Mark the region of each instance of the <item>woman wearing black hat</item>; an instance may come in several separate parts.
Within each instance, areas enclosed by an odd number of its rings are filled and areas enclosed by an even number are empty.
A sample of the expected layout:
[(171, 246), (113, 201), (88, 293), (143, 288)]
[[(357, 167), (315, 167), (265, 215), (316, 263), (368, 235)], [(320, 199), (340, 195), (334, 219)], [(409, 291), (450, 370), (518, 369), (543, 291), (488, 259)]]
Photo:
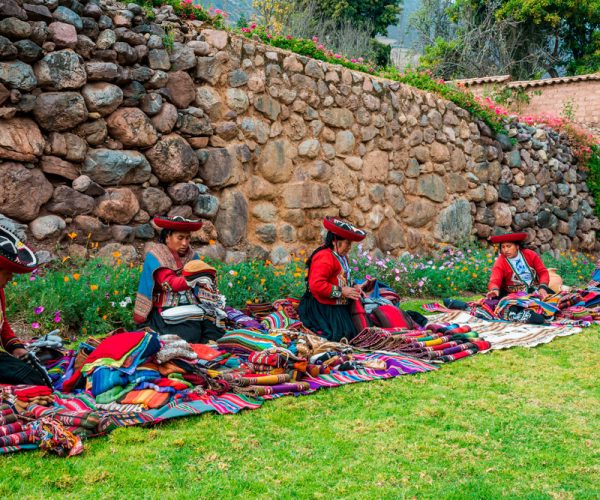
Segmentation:
[(224, 297), (218, 293), (215, 269), (202, 261), (190, 245), (191, 233), (200, 229), (203, 222), (189, 220), (182, 217), (155, 217), (153, 221), (157, 227), (161, 228), (160, 242), (151, 246), (146, 254), (134, 309), (134, 321), (141, 326), (147, 326), (162, 335), (174, 334), (191, 343), (206, 343), (220, 338), (224, 332), (218, 325), (224, 313), (220, 310), (224, 305)]
[(308, 273), (306, 293), (303, 297), (299, 306), (299, 313), (302, 323), (311, 330), (333, 341), (338, 341), (344, 338), (351, 339), (357, 334), (351, 318), (350, 307), (351, 302), (360, 299), (362, 294), (361, 288), (352, 284), (347, 256), (353, 243), (361, 241), (366, 237), (366, 233), (347, 222), (333, 217), (325, 217), (323, 224), (327, 231), (324, 244), (317, 248), (307, 261)]
[(31, 272), (38, 267), (38, 262), (34, 252), (20, 241), (14, 234), (0, 226), (0, 340), (1, 346), (4, 350), (0, 352), (0, 383), (11, 384), (47, 385), (47, 381), (40, 372), (23, 360), (29, 355), (22, 341), (17, 338), (6, 317), (6, 300), (3, 288), (12, 280), (14, 274), (22, 274)]

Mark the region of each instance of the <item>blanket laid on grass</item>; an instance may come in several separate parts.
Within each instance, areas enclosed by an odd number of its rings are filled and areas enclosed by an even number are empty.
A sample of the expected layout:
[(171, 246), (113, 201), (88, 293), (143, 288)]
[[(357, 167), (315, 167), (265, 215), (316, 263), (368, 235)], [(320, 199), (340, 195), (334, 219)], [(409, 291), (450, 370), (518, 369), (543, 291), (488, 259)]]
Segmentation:
[[(0, 386), (0, 454), (35, 449), (39, 449), (65, 456), (77, 455), (83, 451), (85, 439), (105, 434), (116, 428), (137, 425), (149, 426), (168, 419), (214, 412), (222, 415), (257, 409), (266, 401), (292, 395), (307, 395), (321, 389), (433, 371), (444, 365), (493, 348), (491, 335), (481, 335), (471, 316), (440, 318), (418, 330), (368, 327), (350, 342), (334, 343), (308, 332), (297, 319), (294, 303), (288, 301), (243, 312), (228, 309), (229, 319), (227, 333), (214, 345), (194, 345), (170, 336), (161, 337), (155, 332), (118, 332), (101, 339), (88, 339), (73, 350), (54, 350), (45, 362), (54, 387)], [(35, 351), (41, 356), (50, 354), (40, 350)]]
[(491, 349), (495, 350), (516, 347), (532, 347), (550, 342), (557, 337), (573, 335), (582, 332), (581, 328), (573, 326), (556, 326), (552, 325), (542, 326), (503, 321), (488, 321), (477, 318), (465, 311), (453, 311), (430, 317), (437, 322), (452, 322), (467, 325), (478, 332), (479, 336), (490, 343)]

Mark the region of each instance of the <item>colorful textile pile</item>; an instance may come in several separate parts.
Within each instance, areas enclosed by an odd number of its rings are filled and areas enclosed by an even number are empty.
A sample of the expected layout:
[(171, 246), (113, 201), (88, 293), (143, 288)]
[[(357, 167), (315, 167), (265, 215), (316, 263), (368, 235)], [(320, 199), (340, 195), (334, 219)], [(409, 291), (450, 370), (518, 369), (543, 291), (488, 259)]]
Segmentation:
[[(595, 323), (600, 323), (600, 288), (589, 286), (583, 290), (565, 291), (549, 296), (542, 300), (539, 295), (520, 292), (510, 294), (500, 300), (483, 298), (477, 301), (469, 302), (466, 306), (472, 316), (483, 320), (531, 323), (530, 318), (533, 314), (537, 319), (541, 319), (540, 323), (550, 324), (554, 326), (570, 326), (587, 327)], [(425, 311), (446, 313), (454, 311), (436, 303), (423, 305)]]
[[(57, 349), (46, 361), (54, 381), (54, 393), (47, 388), (20, 386), (4, 386), (0, 398), (0, 453), (38, 448), (64, 455), (80, 454), (83, 449), (82, 439), (104, 434), (118, 427), (155, 424), (168, 419), (205, 413), (233, 414), (245, 409), (257, 409), (266, 401), (290, 395), (307, 395), (324, 388), (427, 372), (438, 369), (440, 365), (493, 349), (549, 341), (549, 331), (527, 329), (527, 336), (503, 336), (489, 327), (495, 323), (481, 321), (465, 312), (460, 316), (437, 317), (435, 323), (419, 329), (383, 328), (374, 327), (366, 328), (348, 344), (332, 342), (308, 332), (298, 320), (296, 300), (287, 299), (271, 304), (251, 305), (245, 313), (227, 307), (228, 324), (233, 327), (214, 345), (190, 344), (176, 336), (160, 336), (154, 332), (115, 332), (102, 340), (89, 339), (73, 351)], [(574, 308), (584, 297), (571, 296), (562, 298)], [(584, 296), (588, 303), (600, 298), (599, 294)]]

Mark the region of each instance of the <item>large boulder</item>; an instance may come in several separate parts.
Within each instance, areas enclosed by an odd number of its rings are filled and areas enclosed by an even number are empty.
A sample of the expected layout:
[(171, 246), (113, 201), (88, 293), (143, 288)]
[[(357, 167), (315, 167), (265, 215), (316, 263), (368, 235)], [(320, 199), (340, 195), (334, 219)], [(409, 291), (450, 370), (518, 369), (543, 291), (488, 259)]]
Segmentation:
[(36, 123), (32, 120), (25, 118), (13, 118), (6, 120), (0, 120), (0, 158), (5, 159), (31, 162), (41, 155), (44, 149), (44, 139)]
[(437, 209), (433, 203), (423, 199), (417, 199), (406, 206), (403, 213), (403, 220), (407, 225), (418, 228), (423, 227), (433, 219), (437, 213)]
[(0, 62), (0, 83), (4, 83), (10, 88), (11, 88), (23, 91), (31, 91), (37, 86), (37, 80), (31, 66), (21, 61), (12, 61), (10, 62)]
[(79, 168), (74, 164), (55, 156), (42, 156), (40, 163), (41, 170), (46, 174), (54, 175), (65, 178), (65, 179), (74, 180), (79, 176)]
[(329, 206), (331, 202), (331, 192), (328, 185), (317, 183), (299, 182), (301, 183), (288, 183), (283, 188), (282, 195), (285, 207), (291, 209), (299, 209), (320, 208)]
[(195, 177), (198, 173), (199, 161), (190, 145), (180, 136), (176, 134), (170, 134), (163, 137), (151, 148), (146, 152), (146, 156), (151, 164), (153, 173), (157, 176), (160, 181), (166, 183), (188, 181)]
[(385, 151), (375, 150), (365, 154), (363, 165), (363, 175), (366, 180), (374, 182), (385, 182), (388, 176), (389, 164), (389, 154)]
[(95, 204), (94, 198), (79, 192), (72, 188), (67, 186), (62, 185), (56, 187), (52, 198), (45, 208), (51, 212), (65, 216), (72, 217), (78, 215), (91, 213), (94, 210)]
[(82, 167), (81, 173), (86, 175), (91, 179), (101, 185), (140, 184), (148, 180), (151, 175), (151, 167), (145, 156), (141, 153), (136, 151), (130, 151), (103, 149), (90, 149), (86, 157)]
[(40, 169), (28, 169), (19, 163), (7, 162), (0, 164), (0, 208), (5, 216), (21, 221), (31, 221), (37, 217), (41, 206), (49, 200), (53, 193), (53, 186), (45, 177)]
[(419, 177), (417, 181), (417, 194), (428, 198), (437, 202), (443, 202), (447, 195), (447, 191), (444, 182), (441, 177), (435, 174), (427, 174)]
[(47, 215), (36, 218), (33, 222), (30, 223), (29, 227), (34, 237), (38, 240), (43, 240), (60, 234), (66, 227), (66, 223), (61, 217), (54, 215)]
[(146, 211), (150, 216), (167, 214), (172, 205), (172, 201), (161, 188), (149, 187), (142, 192), (141, 201), (142, 209)]
[[(27, 242), (27, 230), (28, 226), (26, 224), (22, 224), (8, 217), (6, 217), (2, 214), (0, 214), (0, 225), (8, 230), (12, 233), (16, 235), (22, 242)], [(0, 1), (1, 6), (1, 0)]]
[(69, 49), (49, 53), (41, 60), (36, 63), (34, 70), (39, 86), (52, 90), (58, 90), (77, 89), (82, 87), (87, 82), (87, 74), (81, 58), (77, 53)]
[(184, 71), (176, 71), (169, 74), (166, 88), (168, 91), (171, 102), (178, 108), (182, 109), (187, 107), (196, 99), (196, 89), (193, 81), (190, 75)]
[(164, 103), (160, 111), (156, 115), (152, 117), (151, 121), (153, 125), (159, 132), (163, 134), (167, 134), (171, 132), (177, 123), (178, 117), (177, 108), (172, 104), (168, 103)]
[(471, 213), (470, 203), (464, 199), (458, 199), (440, 213), (435, 224), (433, 233), (435, 238), (441, 241), (455, 244), (466, 241), (470, 236), (473, 225)]
[(95, 214), (106, 222), (111, 222), (119, 224), (126, 224), (130, 222), (140, 209), (139, 203), (134, 193), (128, 188), (108, 188), (106, 194), (97, 199)]
[(404, 248), (406, 244), (405, 237), (405, 230), (394, 218), (389, 220), (385, 221), (379, 230), (377, 236), (378, 247), (385, 252), (392, 252), (400, 248)]
[(90, 235), (90, 239), (97, 242), (111, 239), (112, 235), (111, 228), (109, 225), (105, 224), (96, 217), (88, 215), (78, 215), (73, 221), (76, 228), (81, 235)]
[(340, 128), (346, 129), (350, 129), (354, 122), (354, 116), (352, 112), (348, 109), (340, 108), (327, 108), (322, 111), (320, 115), (323, 122), (327, 125)]
[(84, 98), (87, 107), (90, 112), (97, 112), (104, 116), (110, 114), (117, 109), (123, 100), (123, 93), (120, 87), (106, 82), (98, 82), (85, 85), (82, 90), (82, 94)]
[(242, 241), (246, 235), (248, 220), (248, 204), (245, 197), (241, 192), (234, 190), (228, 190), (223, 193), (219, 211), (215, 221), (215, 225), (219, 235), (219, 239), (223, 245), (230, 247), (236, 245)]
[(119, 109), (106, 118), (106, 122), (110, 135), (121, 142), (124, 146), (145, 148), (154, 145), (158, 139), (158, 135), (149, 118), (144, 112), (137, 108), (125, 107)]
[(87, 120), (88, 116), (88, 112), (83, 98), (80, 93), (74, 92), (51, 92), (40, 94), (36, 101), (33, 113), (39, 125), (44, 129), (50, 131), (64, 131), (73, 128)]
[(276, 140), (268, 143), (263, 148), (257, 164), (258, 171), (267, 181), (275, 183), (284, 183), (290, 180), (292, 176), (293, 166), (293, 159), (297, 154), (297, 150), (291, 143), (286, 140)]
[(191, 203), (195, 203), (201, 193), (197, 185), (192, 183), (178, 183), (170, 186), (167, 191), (172, 200), (176, 203), (182, 205)]
[(213, 148), (208, 150), (208, 155), (206, 161), (199, 167), (199, 174), (205, 184), (210, 187), (223, 187), (239, 183), (242, 179), (243, 173), (241, 164), (237, 158), (236, 153), (235, 146), (227, 148)]

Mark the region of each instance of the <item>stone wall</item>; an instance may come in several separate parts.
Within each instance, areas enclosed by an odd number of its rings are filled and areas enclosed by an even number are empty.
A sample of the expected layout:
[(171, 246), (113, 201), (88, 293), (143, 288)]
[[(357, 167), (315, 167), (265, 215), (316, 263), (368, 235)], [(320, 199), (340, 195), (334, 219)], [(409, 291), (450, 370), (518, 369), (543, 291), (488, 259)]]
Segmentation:
[[(259, 257), (282, 263), (292, 250), (314, 246), (319, 239), (323, 214), (342, 215), (370, 232), (365, 246), (391, 252), (422, 251), (476, 237), (485, 238), (498, 229), (522, 229), (531, 233), (533, 244), (543, 249), (596, 248), (595, 230), (600, 228), (585, 182), (564, 139), (551, 131), (533, 129), (520, 124), (507, 125), (507, 136), (494, 137), (489, 128), (452, 103), (412, 88), (292, 54), (192, 22), (181, 23), (167, 7), (157, 12), (156, 24), (147, 22), (138, 6), (64, 0), (38, 0), (30, 5), (19, 0), (0, 0), (0, 214), (25, 225), (36, 240), (49, 241), (77, 232), (76, 241), (120, 242), (143, 241), (156, 236), (149, 219), (156, 214), (196, 216), (209, 221), (196, 237), (217, 242), (202, 248), (206, 254), (231, 260)], [(175, 38), (171, 51), (165, 48), (165, 24)]]

